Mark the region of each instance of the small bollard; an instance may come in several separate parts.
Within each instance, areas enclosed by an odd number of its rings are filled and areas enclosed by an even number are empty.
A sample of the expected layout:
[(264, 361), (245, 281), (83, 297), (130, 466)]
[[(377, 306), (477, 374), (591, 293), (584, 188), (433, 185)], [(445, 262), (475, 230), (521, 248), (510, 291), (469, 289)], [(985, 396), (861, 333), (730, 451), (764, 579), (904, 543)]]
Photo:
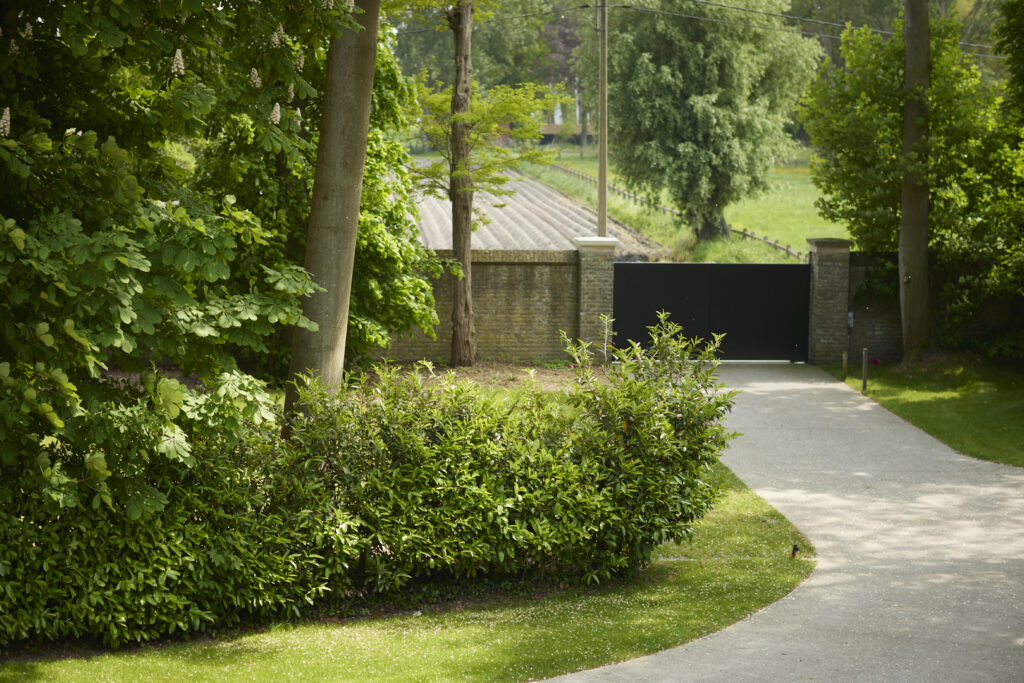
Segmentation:
[(865, 346), (862, 350), (862, 393), (866, 394), (867, 388), (867, 379), (868, 357), (868, 350)]

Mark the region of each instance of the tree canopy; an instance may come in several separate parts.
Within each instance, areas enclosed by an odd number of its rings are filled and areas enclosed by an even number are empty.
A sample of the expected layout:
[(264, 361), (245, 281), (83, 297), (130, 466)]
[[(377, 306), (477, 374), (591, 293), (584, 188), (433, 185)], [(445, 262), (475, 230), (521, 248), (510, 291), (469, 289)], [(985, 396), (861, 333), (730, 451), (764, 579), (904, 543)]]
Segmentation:
[[(1007, 353), (1020, 353), (1024, 346), (1008, 329), (1024, 323), (1011, 315), (1024, 290), (1024, 267), (1019, 247), (1022, 240), (1021, 225), (1022, 151), (1017, 127), (1002, 116), (1001, 100), (995, 88), (985, 81), (973, 59), (959, 48), (960, 27), (955, 19), (934, 19), (931, 32), (931, 75), (926, 97), (928, 130), (922, 147), (905, 160), (901, 144), (902, 114), (904, 105), (903, 68), (904, 47), (900, 21), (893, 24), (894, 34), (888, 38), (864, 29), (846, 31), (842, 47), (845, 69), (821, 69), (803, 101), (802, 118), (818, 154), (812, 159), (812, 175), (822, 194), (817, 205), (826, 218), (847, 224), (855, 244), (865, 252), (896, 251), (900, 214), (900, 182), (908, 165), (928, 180), (930, 206), (929, 253), (943, 293), (940, 299), (946, 341), (984, 344)], [(1002, 319), (998, 330), (984, 324), (984, 309), (1001, 303), (1009, 308), (993, 317)]]
[[(629, 185), (658, 197), (664, 191), (702, 238), (723, 234), (723, 210), (728, 204), (766, 187), (768, 170), (790, 141), (783, 129), (798, 96), (812, 72), (819, 51), (815, 41), (788, 33), (717, 21), (736, 17), (723, 15), (724, 9), (680, 0), (644, 0), (631, 9), (612, 12), (609, 29), (609, 144), (613, 165)], [(781, 2), (764, 1), (749, 4), (764, 10), (781, 10)], [(782, 19), (765, 17), (763, 22), (782, 27)], [(597, 90), (591, 81), (584, 86), (590, 93)], [(581, 49), (592, 53), (586, 42)]]
[[(0, 12), (0, 209), (0, 468), (33, 483), (60, 504), (117, 502), (135, 516), (160, 505), (160, 492), (145, 482), (146, 463), (156, 457), (192, 465), (191, 435), (207, 428), (230, 441), (240, 420), (265, 417), (266, 402), (254, 379), (236, 371), (236, 356), (264, 359), (278, 347), (285, 326), (312, 326), (301, 312), (300, 301), (314, 286), (293, 255), (301, 244), (315, 142), (322, 62), (328, 38), (351, 25), (345, 3), (229, 2), (112, 0), (98, 3), (4, 2)], [(429, 287), (417, 269), (431, 268), (428, 254), (415, 244), (406, 177), (388, 168), (401, 152), (378, 131), (374, 137), (363, 248), (365, 254), (355, 320), (360, 351), (385, 338), (386, 330), (434, 321)], [(376, 108), (377, 130), (395, 123), (410, 88), (402, 84), (393, 60), (383, 58)], [(213, 393), (195, 392), (161, 368), (211, 383)]]
[(1009, 72), (1008, 97), (1018, 116), (1024, 121), (1024, 0), (1005, 0), (1000, 6), (1000, 18), (996, 28), (997, 48), (1006, 59)]

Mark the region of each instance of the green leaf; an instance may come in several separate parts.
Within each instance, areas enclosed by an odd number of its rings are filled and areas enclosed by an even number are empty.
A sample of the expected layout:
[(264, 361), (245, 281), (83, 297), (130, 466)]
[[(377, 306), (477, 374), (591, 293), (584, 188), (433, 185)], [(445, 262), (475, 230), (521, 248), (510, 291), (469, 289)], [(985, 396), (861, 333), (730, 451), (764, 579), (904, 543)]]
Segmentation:
[(15, 228), (8, 232), (8, 237), (19, 251), (23, 251), (25, 248), (25, 232), (20, 228)]
[(162, 429), (157, 445), (156, 450), (169, 459), (178, 461), (190, 466), (195, 463), (191, 453), (191, 446), (185, 433), (176, 424), (168, 423)]
[(157, 386), (157, 399), (164, 412), (172, 419), (176, 418), (179, 414), (184, 401), (185, 393), (184, 387), (177, 380), (170, 378), (161, 378)]

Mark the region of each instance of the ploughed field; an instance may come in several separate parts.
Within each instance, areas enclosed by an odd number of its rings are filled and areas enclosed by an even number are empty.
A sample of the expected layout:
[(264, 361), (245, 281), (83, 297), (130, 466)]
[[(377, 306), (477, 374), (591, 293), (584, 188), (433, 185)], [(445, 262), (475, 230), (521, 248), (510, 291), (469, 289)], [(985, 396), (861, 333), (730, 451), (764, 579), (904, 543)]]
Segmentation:
[[(485, 223), (473, 232), (472, 247), (481, 250), (575, 250), (575, 237), (597, 236), (597, 213), (548, 186), (519, 174), (514, 174), (507, 187), (516, 193), (510, 196), (496, 196), (478, 191), (474, 198), (474, 208), (485, 217)], [(431, 249), (452, 249), (450, 201), (428, 196), (419, 197), (421, 240)], [(658, 260), (664, 252), (663, 247), (624, 225), (608, 220), (608, 234), (621, 242), (616, 249), (616, 260)]]

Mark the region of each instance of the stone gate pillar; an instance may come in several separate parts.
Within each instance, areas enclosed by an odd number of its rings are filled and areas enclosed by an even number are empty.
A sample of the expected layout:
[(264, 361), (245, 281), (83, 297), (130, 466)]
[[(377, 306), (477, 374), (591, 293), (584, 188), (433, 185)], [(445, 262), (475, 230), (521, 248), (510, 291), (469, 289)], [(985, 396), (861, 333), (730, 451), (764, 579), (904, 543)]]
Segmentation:
[(808, 349), (810, 362), (821, 366), (841, 364), (843, 352), (847, 349), (849, 300), (850, 241), (831, 238), (808, 239), (810, 258), (810, 289), (809, 338)]
[(613, 315), (614, 285), (613, 279), (614, 269), (614, 251), (619, 240), (609, 237), (592, 237), (588, 236), (575, 238), (579, 259), (578, 294), (578, 324), (577, 339), (599, 345), (603, 340), (600, 315)]

